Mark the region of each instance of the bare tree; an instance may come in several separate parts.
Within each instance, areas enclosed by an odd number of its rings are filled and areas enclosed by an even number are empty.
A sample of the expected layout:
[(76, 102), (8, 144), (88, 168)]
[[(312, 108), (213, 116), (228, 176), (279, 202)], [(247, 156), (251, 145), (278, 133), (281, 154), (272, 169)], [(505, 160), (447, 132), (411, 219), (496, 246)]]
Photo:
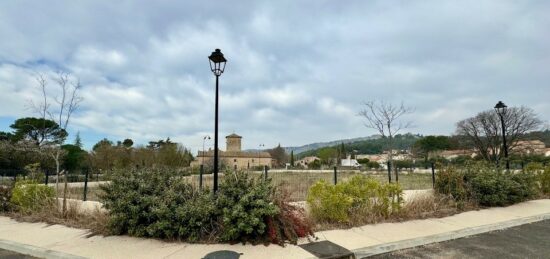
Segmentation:
[[(48, 118), (58, 124), (60, 128), (66, 132), (68, 126), (72, 115), (83, 99), (79, 94), (81, 87), (79, 79), (72, 79), (69, 73), (59, 72), (53, 79), (57, 86), (55, 97), (48, 96), (49, 92), (47, 86), (47, 79), (41, 74), (37, 74), (36, 79), (39, 88), (42, 94), (41, 101), (37, 103), (31, 101), (31, 107), (44, 121)], [(53, 141), (49, 141), (43, 136), (39, 146), (43, 150), (48, 152), (55, 162), (56, 168), (56, 191), (59, 192), (59, 178), (64, 172), (61, 168), (61, 160), (64, 154), (61, 146), (64, 141), (66, 136), (61, 139)]]
[(402, 116), (413, 113), (415, 109), (405, 106), (402, 101), (400, 105), (395, 105), (382, 101), (378, 102), (374, 101), (368, 101), (363, 103), (363, 109), (359, 112), (359, 116), (362, 116), (365, 120), (365, 126), (368, 128), (375, 129), (381, 136), (387, 140), (388, 160), (393, 166), (393, 150), (394, 148), (393, 137), (402, 130), (412, 127), (412, 121), (402, 121)]
[[(502, 128), (499, 115), (494, 110), (489, 110), (478, 113), (476, 116), (457, 122), (456, 134), (464, 136), (470, 146), (476, 149), (477, 153), (486, 160), (498, 163), (503, 155), (502, 134)], [(528, 132), (536, 130), (542, 126), (542, 122), (531, 108), (523, 107), (509, 107), (503, 115), (505, 126), (505, 132), (510, 152), (517, 146), (517, 142)]]

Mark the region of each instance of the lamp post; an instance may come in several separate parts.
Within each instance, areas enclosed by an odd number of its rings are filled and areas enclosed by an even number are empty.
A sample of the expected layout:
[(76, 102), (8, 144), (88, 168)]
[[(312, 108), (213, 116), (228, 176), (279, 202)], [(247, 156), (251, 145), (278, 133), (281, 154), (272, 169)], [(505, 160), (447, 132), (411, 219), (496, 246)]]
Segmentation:
[(209, 58), (211, 71), (213, 72), (216, 78), (215, 103), (215, 123), (214, 146), (214, 179), (213, 192), (216, 193), (218, 188), (218, 174), (219, 168), (218, 159), (218, 110), (219, 104), (218, 106), (219, 92), (219, 76), (224, 72), (225, 66), (227, 61), (224, 56), (219, 49), (215, 49), (208, 58)]
[(264, 147), (265, 149), (265, 145), (264, 144), (260, 144), (259, 146), (258, 155), (258, 166), (260, 169), (261, 165), (260, 160), (261, 148)]
[(207, 135), (203, 137), (203, 147), (202, 152), (203, 150), (202, 156), (202, 160), (201, 165), (204, 165), (205, 148), (205, 141), (208, 139), (209, 140), (212, 138), (208, 135)]
[(507, 106), (501, 101), (499, 101), (495, 106), (494, 108), (496, 112), (499, 116), (501, 121), (502, 134), (503, 138), (503, 146), (506, 163), (506, 169), (510, 171), (510, 166), (508, 156), (508, 149), (506, 141), (506, 126), (504, 120), (504, 115), (506, 114)]

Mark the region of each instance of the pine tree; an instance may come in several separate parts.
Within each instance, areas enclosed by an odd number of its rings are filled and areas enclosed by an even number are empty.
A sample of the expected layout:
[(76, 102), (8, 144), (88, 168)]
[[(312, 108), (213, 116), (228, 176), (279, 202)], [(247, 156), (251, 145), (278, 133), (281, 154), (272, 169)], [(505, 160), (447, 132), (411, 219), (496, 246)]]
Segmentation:
[(78, 148), (82, 148), (83, 146), (82, 141), (80, 135), (80, 134), (81, 133), (77, 132), (75, 139), (74, 145), (80, 147)]
[(294, 166), (295, 160), (293, 151), (292, 149), (290, 156), (290, 163), (293, 168)]

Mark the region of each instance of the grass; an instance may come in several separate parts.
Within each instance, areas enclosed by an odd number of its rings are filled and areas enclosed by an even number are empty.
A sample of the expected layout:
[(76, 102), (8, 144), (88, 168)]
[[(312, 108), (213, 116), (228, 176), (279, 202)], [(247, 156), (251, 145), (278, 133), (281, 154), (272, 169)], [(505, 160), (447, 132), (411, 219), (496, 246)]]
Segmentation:
[[(268, 172), (268, 177), (272, 179), (272, 183), (290, 194), (290, 201), (301, 201), (305, 200), (309, 188), (318, 181), (322, 179), (332, 183), (334, 180), (334, 174), (330, 172)], [(415, 173), (404, 173), (402, 171), (399, 175), (399, 183), (404, 190), (432, 189), (432, 181), (431, 174)], [(346, 181), (354, 175), (361, 174), (370, 176), (384, 183), (388, 181), (387, 173), (381, 173), (348, 171), (338, 172), (337, 178), (338, 182)], [(207, 188), (211, 189), (213, 184), (213, 174), (205, 174), (203, 177), (203, 188)], [(198, 188), (199, 184), (199, 175), (192, 175), (184, 178), (191, 184)], [(249, 172), (259, 177), (264, 177), (263, 173), (255, 172)], [(219, 182), (223, 179), (224, 175), (220, 173), (219, 178)], [(395, 175), (392, 175), (392, 181), (395, 181)]]
[[(272, 179), (272, 183), (290, 194), (290, 201), (301, 201), (305, 200), (309, 188), (318, 181), (322, 179), (332, 183), (334, 180), (334, 174), (327, 172), (272, 172), (267, 175)], [(411, 190), (428, 189), (432, 188), (432, 180), (430, 174), (416, 173), (399, 173), (399, 183), (404, 190)], [(360, 172), (349, 171), (345, 172), (338, 172), (338, 182), (346, 181), (353, 176), (359, 174), (365, 174), (374, 178), (379, 181), (384, 183), (388, 181), (387, 173), (368, 173)], [(67, 198), (83, 200), (83, 187), (70, 187)], [(98, 187), (88, 187), (87, 200), (94, 201), (99, 201), (99, 195), (101, 191)], [(212, 189), (213, 183), (213, 174), (205, 174), (203, 177), (203, 188)], [(189, 176), (185, 176), (184, 179), (197, 188), (199, 187), (199, 175), (193, 175)], [(63, 185), (61, 182), (58, 197), (63, 198)], [(259, 177), (264, 177), (263, 173), (255, 172), (249, 172)], [(219, 174), (219, 182), (221, 182), (225, 174)], [(392, 175), (392, 181), (395, 181), (395, 175)]]
[[(67, 198), (70, 199), (83, 200), (84, 192), (84, 188), (82, 187), (69, 187), (68, 190), (67, 194)], [(98, 187), (88, 187), (87, 189), (87, 193), (86, 197), (88, 201), (99, 201), (99, 196), (102, 190)], [(63, 191), (64, 189), (62, 184), (60, 184), (59, 192), (57, 196), (60, 198), (63, 198)]]

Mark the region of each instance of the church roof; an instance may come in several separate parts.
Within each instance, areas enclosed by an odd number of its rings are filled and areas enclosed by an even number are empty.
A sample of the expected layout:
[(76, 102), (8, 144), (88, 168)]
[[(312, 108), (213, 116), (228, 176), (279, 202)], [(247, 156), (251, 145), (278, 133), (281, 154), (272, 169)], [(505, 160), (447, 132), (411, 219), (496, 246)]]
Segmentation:
[[(237, 157), (244, 158), (271, 158), (271, 154), (267, 152), (255, 152), (233, 151), (221, 151), (220, 149), (219, 154), (220, 157), (231, 158), (239, 158)], [(198, 151), (198, 153), (197, 157), (213, 157), (214, 153), (213, 149), (208, 151), (202, 152), (203, 151)]]
[(242, 137), (234, 133), (232, 134), (225, 137), (227, 138), (242, 138)]

